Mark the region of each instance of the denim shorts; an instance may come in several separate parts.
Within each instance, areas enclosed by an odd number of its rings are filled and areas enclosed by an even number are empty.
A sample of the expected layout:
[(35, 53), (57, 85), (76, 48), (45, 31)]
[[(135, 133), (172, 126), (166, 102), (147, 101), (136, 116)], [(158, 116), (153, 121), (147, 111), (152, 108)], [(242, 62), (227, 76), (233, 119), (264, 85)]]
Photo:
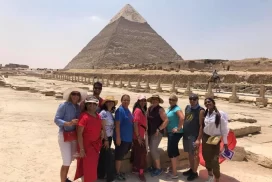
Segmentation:
[(196, 141), (197, 137), (195, 136), (191, 136), (187, 137), (184, 137), (183, 140), (183, 144), (184, 152), (188, 152), (190, 154), (194, 154), (194, 152), (195, 148), (193, 143)]
[(180, 155), (179, 151), (178, 144), (183, 135), (183, 133), (168, 133), (168, 144), (167, 148), (168, 156), (169, 158), (173, 158), (178, 156)]

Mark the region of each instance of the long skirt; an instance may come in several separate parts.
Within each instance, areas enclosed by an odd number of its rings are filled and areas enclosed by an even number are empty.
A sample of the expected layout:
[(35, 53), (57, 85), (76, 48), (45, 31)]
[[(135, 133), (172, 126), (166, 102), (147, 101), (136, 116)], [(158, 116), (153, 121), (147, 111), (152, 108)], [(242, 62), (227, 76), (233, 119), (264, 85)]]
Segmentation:
[(78, 158), (77, 161), (77, 167), (75, 176), (74, 180), (78, 179), (79, 178), (84, 177), (84, 182), (93, 182), (97, 180), (97, 169), (99, 157), (100, 147), (101, 149), (101, 144), (98, 143), (100, 142), (98, 142), (91, 145), (86, 149), (85, 147), (85, 151), (86, 155), (84, 158)]
[(131, 160), (133, 167), (134, 168), (138, 170), (141, 169), (145, 169), (146, 167), (147, 154), (145, 141), (144, 140), (142, 145), (139, 144), (138, 140), (133, 140), (133, 142), (132, 151), (133, 151), (131, 155)]

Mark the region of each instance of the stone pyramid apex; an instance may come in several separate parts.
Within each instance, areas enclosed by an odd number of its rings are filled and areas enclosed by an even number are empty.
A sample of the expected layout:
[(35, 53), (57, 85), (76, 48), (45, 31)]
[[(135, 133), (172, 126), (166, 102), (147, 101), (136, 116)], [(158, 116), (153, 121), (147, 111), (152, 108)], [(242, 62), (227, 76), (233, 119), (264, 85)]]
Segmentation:
[(146, 23), (147, 21), (133, 8), (130, 4), (126, 4), (115, 16), (111, 19), (109, 24), (113, 23), (114, 22), (120, 18), (122, 17), (130, 21), (140, 23)]
[(120, 12), (116, 14), (106, 26), (68, 63), (65, 69), (96, 69), (103, 68), (112, 69), (120, 67), (125, 64), (152, 64), (174, 62), (183, 60), (181, 56), (159, 35), (152, 28), (146, 21), (131, 5), (127, 4), (122, 8)]

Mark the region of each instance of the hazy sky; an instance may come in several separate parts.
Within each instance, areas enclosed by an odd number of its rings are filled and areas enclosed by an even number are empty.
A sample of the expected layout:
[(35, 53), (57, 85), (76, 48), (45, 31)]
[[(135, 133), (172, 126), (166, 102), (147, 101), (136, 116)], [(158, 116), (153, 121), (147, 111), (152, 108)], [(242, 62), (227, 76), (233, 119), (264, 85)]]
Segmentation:
[(252, 57), (268, 57), (272, 58), (272, 0), (155, 0), (61, 0), (0, 0), (0, 64), (12, 63), (27, 64), (34, 67), (63, 68), (109, 21), (125, 4), (129, 3), (143, 16), (155, 31), (159, 34), (185, 59), (211, 58), (232, 59), (240, 59)]

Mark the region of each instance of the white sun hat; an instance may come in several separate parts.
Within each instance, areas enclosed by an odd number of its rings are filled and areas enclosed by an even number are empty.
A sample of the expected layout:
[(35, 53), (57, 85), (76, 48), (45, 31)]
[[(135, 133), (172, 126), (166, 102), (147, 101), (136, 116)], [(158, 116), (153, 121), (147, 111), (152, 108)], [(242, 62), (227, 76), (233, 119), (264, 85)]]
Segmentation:
[(86, 99), (87, 97), (87, 92), (86, 90), (74, 87), (70, 88), (69, 88), (63, 92), (63, 98), (64, 100), (68, 100), (69, 97), (72, 92), (79, 92), (81, 95), (81, 100), (78, 102), (80, 102)]
[(85, 103), (85, 104), (88, 103), (93, 103), (98, 104), (99, 102), (99, 100), (94, 96), (90, 96), (92, 97), (86, 98)]

